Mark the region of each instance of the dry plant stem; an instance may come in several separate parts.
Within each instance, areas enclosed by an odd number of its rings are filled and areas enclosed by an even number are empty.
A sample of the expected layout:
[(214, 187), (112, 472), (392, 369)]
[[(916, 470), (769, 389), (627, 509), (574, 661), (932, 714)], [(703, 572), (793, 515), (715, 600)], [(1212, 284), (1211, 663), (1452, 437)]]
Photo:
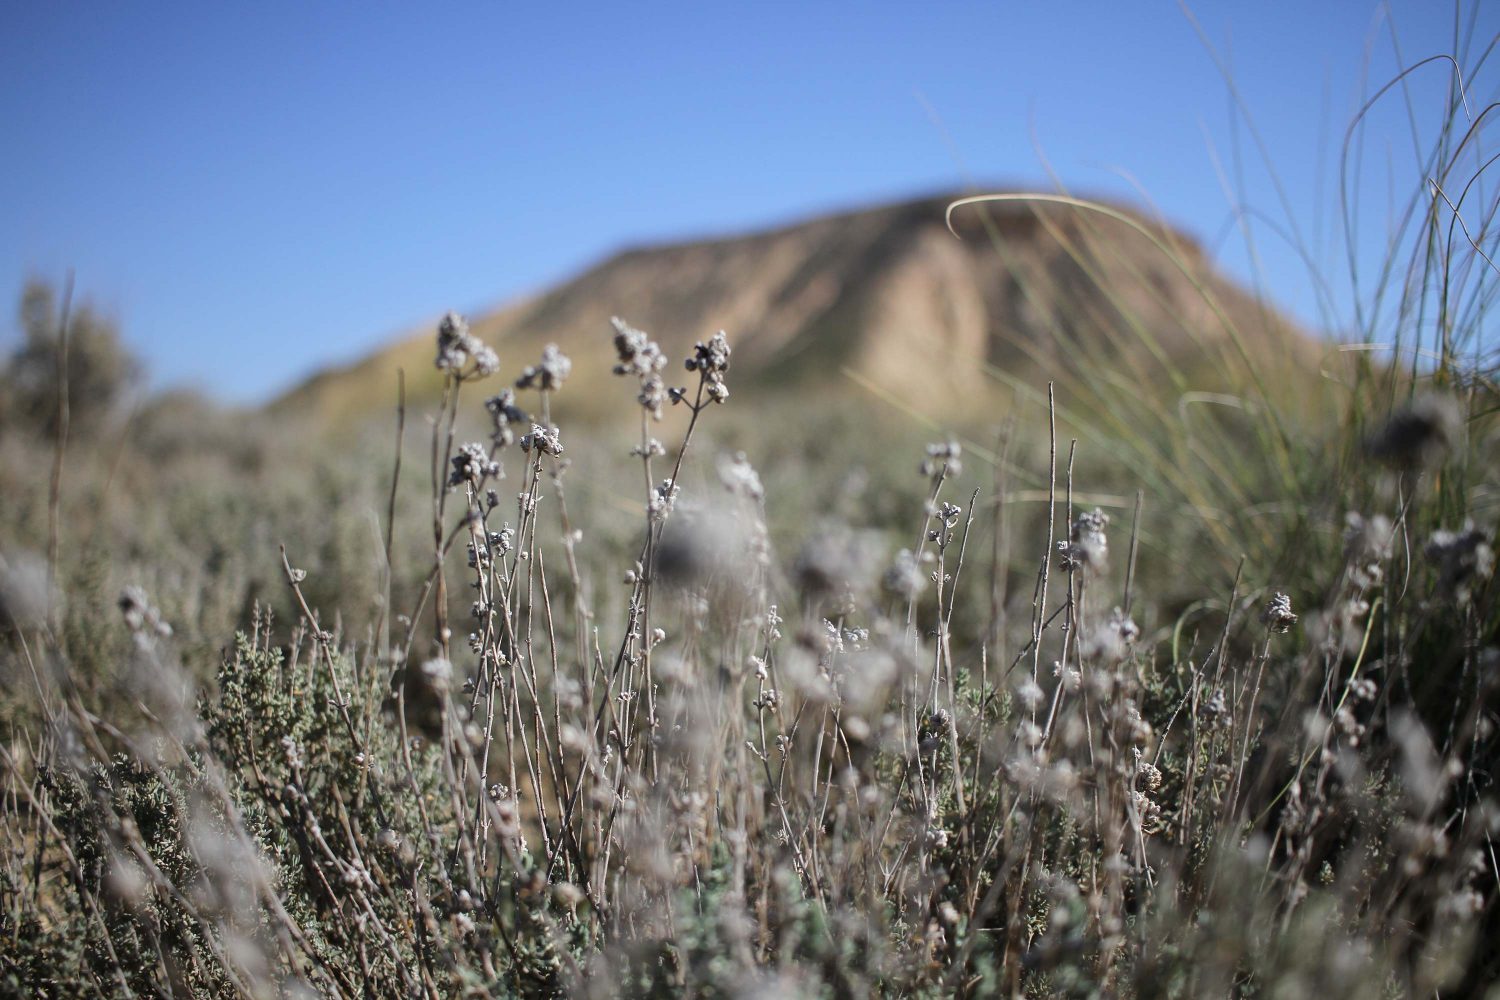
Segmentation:
[[(596, 734), (607, 710), (612, 712), (613, 683), (621, 678), (621, 669), (632, 665), (635, 659), (632, 653), (637, 636), (642, 637), (639, 659), (642, 667), (641, 682), (648, 693), (649, 704), (648, 723), (655, 721), (654, 694), (650, 663), (650, 611), (655, 573), (656, 542), (671, 511), (669, 506), (654, 523), (648, 510), (645, 540), (639, 561), (642, 570), (633, 588), (627, 624), (607, 685), (594, 716), (594, 725)], [(701, 376), (691, 408), (689, 422), (675, 460), (670, 480), (673, 488), (678, 488), (682, 466), (700, 415), (707, 405), (704, 401), (705, 378)], [(630, 752), (642, 741), (633, 722), (637, 711), (632, 704), (622, 722), (620, 753), (621, 783), (629, 763)], [(623, 784), (617, 783), (615, 794), (616, 806), (611, 809), (603, 831), (607, 845), (613, 828)], [(571, 823), (573, 811), (582, 788), (581, 784), (574, 792), (562, 819), (564, 827)], [(654, 749), (650, 759), (654, 775), (656, 766)], [(622, 688), (641, 687), (630, 684), (628, 676)]]
[(1136, 490), (1132, 518), (1127, 566), (1123, 597), (1123, 613), (1128, 617), (1132, 611), (1139, 536), (1140, 518), (1144, 495), (1142, 490)]
[(387, 505), (387, 516), (383, 541), (383, 554), (381, 587), (382, 599), (373, 633), (377, 646), (377, 661), (388, 666), (393, 658), (389, 630), (394, 570), (392, 563), (393, 544), (397, 507), (397, 501), (404, 448), (404, 432), (406, 417), (405, 369), (397, 369), (397, 403), (395, 445), (390, 489)]
[(458, 402), (463, 379), (461, 375), (449, 374), (445, 378), (438, 419), (434, 422), (432, 441), (433, 523), (434, 568), (436, 593), (434, 605), (434, 624), (436, 645), (443, 659), (451, 660), (451, 631), (448, 620), (448, 598), (444, 565), (448, 546), (444, 540), (444, 528), (447, 494), (445, 473), (453, 453)]
[[(572, 592), (572, 607), (575, 619), (575, 654), (579, 663), (589, 663), (587, 631), (594, 616), (589, 606), (575, 548), (577, 539), (581, 532), (575, 532), (568, 510), (561, 463), (553, 460), (552, 479), (557, 495), (567, 576)], [(550, 646), (553, 672), (553, 712), (555, 733), (562, 733), (560, 683), (561, 677), (556, 644), (553, 640)], [(586, 870), (581, 848), (570, 824), (563, 824), (562, 835), (569, 843), (577, 869), (572, 877), (581, 880), (586, 879)], [(553, 788), (559, 817), (565, 814), (563, 797), (567, 782), (558, 779)], [(585, 703), (592, 703), (591, 670), (584, 675), (582, 696)], [(567, 769), (558, 748), (558, 770), (565, 775)], [(550, 604), (548, 599), (549, 638), (553, 635)], [(544, 577), (544, 599), (548, 598)]]
[(952, 758), (951, 779), (957, 810), (962, 814), (969, 812), (965, 799), (962, 761), (958, 740), (958, 700), (951, 644), (952, 622), (970, 534), (974, 519), (974, 513), (980, 490), (976, 488), (971, 496), (966, 515), (946, 611), (943, 617), (939, 641), (943, 649), (943, 655), (948, 664), (947, 681), (947, 706), (954, 720), (948, 728), (948, 736)]
[[(652, 599), (657, 571), (655, 563), (661, 535), (671, 511), (671, 497), (654, 529), (648, 514), (647, 539), (641, 561), (644, 571), (640, 581), (640, 626), (642, 639), (641, 654), (643, 681), (646, 697), (648, 727), (654, 728), (658, 721), (655, 702), (655, 684), (652, 666), (651, 621)], [(704, 401), (704, 391), (708, 379), (701, 373), (691, 408), (689, 422), (675, 460), (670, 480), (672, 492), (679, 490), (682, 466), (701, 412), (707, 405)], [(654, 741), (647, 739), (652, 779), (657, 778), (658, 768)]]
[[(925, 701), (920, 694), (920, 679), (914, 671), (911, 675), (906, 700), (909, 709), (902, 716), (904, 730), (902, 736), (904, 745), (915, 746), (924, 716), (924, 706), (929, 709), (934, 701), (940, 670), (935, 665), (932, 680), (932, 687)], [(920, 568), (928, 541), (929, 525), (934, 518), (938, 500), (949, 470), (946, 460), (932, 477), (922, 526), (915, 549), (915, 565)], [(916, 594), (912, 593), (907, 600), (905, 634), (913, 661), (920, 655), (920, 637), (916, 621)], [(939, 614), (941, 614), (943, 571), (941, 563), (935, 575), (938, 589)], [(925, 789), (926, 785), (919, 755), (916, 759), (918, 771), (918, 787)]]
[(1040, 662), (1041, 640), (1048, 594), (1049, 571), (1056, 540), (1056, 523), (1057, 433), (1054, 383), (1048, 382), (1049, 443), (1048, 529), (1047, 545), (1042, 557), (1032, 608), (1032, 681), (1038, 682), (1040, 674)]
[(404, 431), (406, 419), (406, 394), (404, 369), (397, 369), (397, 413), (393, 467), (391, 479), (391, 489), (388, 497), (386, 530), (384, 538), (384, 551), (388, 577), (391, 564), (394, 528), (396, 519), (397, 501), (404, 447)]
[(58, 330), (57, 365), (57, 427), (48, 497), (48, 563), (46, 604), (48, 620), (54, 633), (60, 630), (59, 610), (54, 606), (60, 549), (62, 482), (70, 419), (69, 378), (69, 338), (70, 310), (73, 291), (73, 275), (71, 269), (66, 278)]
[(349, 702), (343, 693), (337, 674), (332, 646), (334, 640), (332, 634), (322, 629), (301, 591), (300, 584), (288, 560), (285, 545), (280, 545), (280, 553), (284, 574), (306, 621), (312, 629), (315, 648), (326, 664), (340, 715), (352, 743), (362, 753), (363, 745), (348, 710)]
[[(1227, 646), (1237, 604), (1244, 561), (1242, 557), (1234, 579), (1226, 609), (1225, 623), (1217, 645), (1210, 655), (1209, 660), (1217, 658), (1214, 678), (1211, 683), (1214, 688), (1218, 687), (1222, 673), (1224, 652)], [(1191, 753), (1187, 759), (1184, 778), (1184, 794), (1179, 823), (1184, 843), (1189, 842), (1193, 836), (1189, 818), (1198, 795), (1199, 781), (1196, 753)], [(1202, 679), (1207, 667), (1207, 661), (1193, 672), (1190, 747), (1199, 746), (1199, 699), (1203, 689)]]
[(1246, 764), (1250, 756), (1251, 739), (1256, 727), (1256, 713), (1259, 706), (1259, 697), (1266, 667), (1270, 654), (1271, 638), (1268, 634), (1260, 652), (1256, 659), (1254, 683), (1244, 715), (1244, 728), (1235, 776), (1225, 800), (1225, 820), (1239, 813), (1239, 800)]
[[(1006, 608), (1008, 593), (1006, 568), (1009, 564), (1009, 535), (1006, 518), (1008, 511), (1006, 500), (1010, 446), (1013, 438), (1014, 416), (1007, 416), (996, 451), (1000, 459), (994, 464), (992, 485), (993, 497), (992, 511), (989, 596), (990, 604), (985, 665), (993, 658), (996, 663), (1004, 663), (1007, 619)], [(987, 691), (989, 679), (986, 671), (981, 687), (981, 691)]]

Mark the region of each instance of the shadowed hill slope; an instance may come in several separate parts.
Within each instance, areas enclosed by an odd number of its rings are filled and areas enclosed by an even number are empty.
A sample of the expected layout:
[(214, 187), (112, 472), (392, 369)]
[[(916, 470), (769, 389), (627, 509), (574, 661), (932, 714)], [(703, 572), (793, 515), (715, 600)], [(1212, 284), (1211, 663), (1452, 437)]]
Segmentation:
[[(814, 387), (821, 392), (874, 390), (933, 415), (960, 418), (971, 409), (1004, 401), (1006, 379), (1033, 380), (1064, 375), (1086, 354), (1092, 362), (1115, 360), (1127, 380), (1208, 389), (1221, 365), (1249, 356), (1258, 362), (1299, 364), (1313, 348), (1283, 317), (1217, 273), (1192, 239), (1121, 209), (1153, 236), (1115, 219), (1066, 206), (1016, 202), (964, 208), (954, 219), (961, 240), (946, 229), (943, 212), (953, 199), (944, 195), (828, 216), (749, 235), (624, 250), (547, 292), (471, 319), (473, 331), (499, 351), (505, 375), (534, 360), (547, 343), (556, 343), (575, 360), (574, 378), (560, 402), (579, 418), (607, 412), (618, 392), (608, 386), (610, 315), (619, 315), (648, 332), (678, 359), (717, 328), (728, 331), (735, 350), (735, 393), (760, 395)], [(315, 376), (271, 405), (322, 425), (341, 425), (389, 409), (397, 369), (405, 369), (410, 398), (419, 404), (441, 384), (432, 365), (432, 332), (424, 329), (354, 365)]]

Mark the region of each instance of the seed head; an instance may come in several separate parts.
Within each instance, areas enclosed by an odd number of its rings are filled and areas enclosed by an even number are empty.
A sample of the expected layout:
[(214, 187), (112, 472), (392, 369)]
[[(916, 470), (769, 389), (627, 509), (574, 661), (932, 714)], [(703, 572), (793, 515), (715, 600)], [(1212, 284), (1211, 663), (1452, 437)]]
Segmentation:
[(1293, 613), (1289, 596), (1276, 591), (1265, 606), (1260, 617), (1261, 622), (1273, 633), (1284, 634), (1297, 622), (1298, 616)]
[(437, 354), (434, 365), (439, 369), (464, 379), (464, 367), (472, 359), (474, 367), (467, 375), (474, 377), (484, 377), (492, 374), (499, 369), (499, 358), (493, 350), (471, 334), (466, 320), (455, 312), (448, 312), (440, 322), (437, 337)]
[(1345, 545), (1345, 557), (1348, 564), (1351, 583), (1361, 589), (1369, 589), (1378, 585), (1384, 580), (1384, 565), (1391, 558), (1394, 533), (1389, 517), (1379, 514), (1366, 517), (1351, 511), (1346, 516)]
[(1365, 450), (1372, 457), (1397, 467), (1408, 469), (1430, 468), (1439, 464), (1460, 438), (1463, 428), (1464, 418), (1456, 399), (1446, 395), (1428, 394), (1414, 398), (1408, 405), (1392, 414), (1387, 423), (1365, 441)]
[(903, 549), (897, 553), (892, 565), (886, 570), (882, 580), (882, 586), (891, 595), (900, 598), (913, 599), (920, 594), (926, 584), (926, 578), (915, 554), (909, 550)]
[(920, 474), (929, 478), (941, 475), (958, 477), (962, 472), (962, 464), (960, 460), (961, 447), (957, 441), (949, 441), (929, 444), (926, 448), (926, 456), (920, 466)]
[(1466, 522), (1460, 531), (1439, 530), (1433, 533), (1425, 549), (1425, 555), (1437, 566), (1440, 586), (1461, 603), (1467, 603), (1471, 596), (1474, 585), (1488, 578), (1494, 570), (1495, 554), (1487, 534), (1475, 528), (1472, 522)]
[(613, 341), (618, 360), (612, 372), (620, 376), (636, 376), (641, 386), (638, 398), (640, 405), (656, 419), (660, 419), (668, 397), (668, 390), (660, 374), (667, 364), (667, 358), (656, 342), (652, 341), (646, 333), (629, 325), (618, 317), (611, 317), (615, 332)]
[(488, 478), (499, 477), (502, 473), (500, 464), (492, 459), (484, 445), (475, 442), (463, 445), (451, 460), (453, 468), (447, 485), (451, 488), (466, 484), (480, 487)]
[(1079, 569), (1098, 573), (1103, 571), (1107, 563), (1108, 541), (1104, 530), (1110, 519), (1101, 509), (1096, 508), (1092, 511), (1079, 514), (1072, 526), (1069, 540), (1059, 542), (1057, 546), (1060, 567), (1065, 570)]
[(117, 603), (127, 626), (139, 639), (152, 635), (168, 638), (172, 633), (171, 625), (162, 620), (159, 609), (152, 605), (144, 589), (135, 585), (125, 587)]
[[(700, 341), (695, 346), (693, 355), (686, 360), (685, 367), (690, 372), (697, 371), (705, 384), (705, 392), (712, 401), (719, 403), (726, 401), (729, 393), (723, 377), (729, 368), (731, 351), (725, 333), (721, 330), (706, 342)], [(672, 394), (674, 403), (685, 397), (681, 391)]]
[(633, 327), (618, 317), (612, 317), (611, 322), (615, 331), (613, 343), (619, 359), (612, 372), (617, 375), (633, 375), (643, 378), (662, 371), (666, 367), (667, 359), (657, 343), (651, 340), (645, 332)]
[(558, 390), (571, 373), (572, 361), (562, 353), (556, 344), (550, 344), (544, 349), (541, 361), (537, 364), (525, 368), (515, 384), (518, 389), (537, 389), (545, 392)]
[(721, 457), (718, 463), (718, 471), (721, 482), (730, 492), (741, 495), (753, 501), (762, 501), (765, 495), (764, 487), (759, 475), (749, 462), (744, 452), (738, 452), (731, 456), (726, 455)]
[(522, 450), (529, 453), (535, 448), (542, 453), (553, 456), (560, 456), (564, 450), (561, 442), (559, 429), (555, 427), (545, 427), (533, 423), (531, 432), (520, 439), (519, 444)]
[(500, 447), (508, 445), (514, 441), (515, 435), (513, 427), (518, 424), (523, 425), (529, 422), (529, 416), (515, 405), (515, 394), (513, 389), (507, 388), (485, 401), (485, 406), (493, 420), (492, 440)]

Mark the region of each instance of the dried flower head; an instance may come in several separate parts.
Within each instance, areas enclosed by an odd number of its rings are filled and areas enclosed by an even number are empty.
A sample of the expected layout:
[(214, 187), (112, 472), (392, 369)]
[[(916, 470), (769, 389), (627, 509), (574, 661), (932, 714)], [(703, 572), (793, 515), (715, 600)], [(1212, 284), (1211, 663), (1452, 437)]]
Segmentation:
[(805, 540), (793, 563), (793, 572), (799, 588), (805, 595), (847, 604), (863, 591), (870, 581), (879, 577), (884, 558), (881, 543), (873, 533), (856, 531), (839, 522), (818, 523)]
[(1037, 709), (1043, 701), (1045, 696), (1043, 691), (1036, 681), (1027, 675), (1016, 688), (1015, 696), (1017, 700), (1026, 710), (1031, 711)]
[(528, 424), (530, 417), (516, 406), (514, 389), (507, 388), (485, 401), (485, 407), (491, 415), (493, 423), (492, 439), (497, 447), (503, 447), (513, 442), (515, 438), (514, 426)]
[(135, 585), (125, 587), (117, 603), (128, 629), (139, 638), (145, 638), (150, 636), (169, 637), (172, 633), (171, 625), (162, 620), (159, 609), (152, 605), (144, 589)]
[(435, 691), (447, 691), (451, 685), (453, 670), (452, 664), (448, 660), (441, 658), (434, 658), (424, 662), (421, 667), (421, 674), (425, 683)]
[(732, 455), (721, 455), (718, 464), (718, 473), (722, 484), (731, 492), (745, 497), (750, 500), (758, 502), (763, 500), (765, 495), (764, 487), (759, 475), (749, 462), (744, 452), (737, 452)]
[(1439, 530), (1434, 532), (1425, 548), (1425, 554), (1438, 568), (1440, 587), (1461, 603), (1467, 603), (1472, 595), (1473, 586), (1490, 576), (1494, 570), (1495, 555), (1488, 535), (1467, 522), (1460, 531)]
[(926, 455), (920, 466), (920, 474), (929, 478), (941, 475), (955, 477), (962, 474), (962, 464), (960, 460), (961, 446), (957, 441), (951, 441), (927, 444)]
[(493, 460), (484, 445), (475, 442), (464, 445), (451, 459), (452, 469), (448, 483), (450, 489), (465, 484), (479, 487), (488, 479), (502, 476), (502, 471), (499, 462)]
[(1365, 449), (1370, 456), (1394, 466), (1410, 469), (1428, 468), (1439, 464), (1460, 438), (1465, 419), (1458, 403), (1451, 395), (1427, 394), (1415, 398), (1408, 405), (1392, 414), (1384, 426), (1366, 439)]
[(558, 390), (571, 373), (572, 361), (562, 353), (556, 344), (550, 344), (545, 347), (541, 360), (538, 364), (526, 367), (516, 382), (516, 389), (536, 389), (546, 392)]
[(0, 554), (0, 632), (10, 626), (28, 625), (44, 621), (49, 607), (57, 597), (49, 589), (47, 564), (44, 558), (33, 553), (23, 552), (8, 558)]
[(1273, 633), (1284, 634), (1297, 622), (1298, 616), (1293, 612), (1289, 596), (1276, 591), (1265, 606), (1260, 617), (1261, 622)]
[(1104, 530), (1110, 519), (1101, 509), (1096, 508), (1092, 511), (1078, 514), (1072, 526), (1069, 540), (1057, 542), (1059, 564), (1063, 570), (1085, 570), (1095, 573), (1102, 572), (1106, 566), (1108, 553), (1107, 537)]
[(652, 492), (651, 498), (646, 504), (646, 511), (653, 520), (664, 520), (672, 511), (676, 504), (676, 496), (682, 490), (671, 480), (662, 480)]
[(1163, 774), (1151, 761), (1147, 760), (1139, 748), (1134, 748), (1133, 753), (1136, 763), (1136, 771), (1141, 783), (1147, 792), (1154, 792), (1160, 789), (1163, 782)]
[(560, 440), (560, 430), (556, 427), (545, 427), (533, 423), (531, 432), (519, 439), (519, 445), (522, 450), (529, 453), (535, 448), (541, 453), (553, 456), (560, 456), (563, 452), (563, 446)]
[[(721, 330), (716, 333), (706, 342), (695, 343), (694, 354), (685, 361), (687, 371), (697, 371), (704, 382), (706, 394), (714, 402), (721, 403), (727, 400), (729, 394), (723, 378), (729, 369), (731, 352), (725, 332)], [(678, 400), (680, 396), (674, 397), (674, 402)]]
[(656, 342), (652, 341), (646, 333), (629, 325), (618, 317), (611, 317), (615, 332), (613, 341), (618, 360), (612, 371), (617, 375), (638, 377), (640, 385), (639, 404), (656, 419), (660, 419), (669, 393), (660, 373), (667, 365), (667, 358)]
[(642, 378), (661, 371), (666, 367), (667, 359), (657, 343), (651, 340), (648, 334), (631, 326), (619, 317), (612, 317), (611, 322), (615, 331), (613, 342), (619, 360), (612, 371), (617, 375), (634, 375)]
[[(471, 334), (466, 320), (455, 312), (448, 312), (440, 322), (437, 337), (437, 353), (434, 365), (441, 371), (448, 372), (460, 378), (471, 377), (484, 377), (492, 374), (499, 369), (499, 358), (493, 350)], [(468, 373), (463, 370), (472, 359), (473, 367)]]
[(1108, 621), (1097, 626), (1082, 645), (1082, 653), (1085, 658), (1103, 663), (1118, 663), (1129, 655), (1131, 647), (1139, 637), (1140, 630), (1137, 624), (1119, 608), (1114, 608)]
[(457, 371), (464, 365), (468, 358), (469, 329), (466, 320), (456, 312), (449, 312), (440, 320), (437, 337), (437, 354), (435, 365), (440, 370)]
[(1384, 565), (1391, 558), (1394, 535), (1392, 523), (1386, 516), (1378, 514), (1367, 517), (1351, 511), (1346, 515), (1345, 544), (1345, 557), (1348, 564), (1350, 579), (1354, 586), (1361, 589), (1368, 589), (1379, 585), (1384, 580)]
[(882, 579), (882, 587), (893, 596), (909, 600), (919, 596), (925, 586), (927, 578), (919, 564), (917, 556), (909, 549), (902, 549), (896, 555), (891, 565), (885, 572)]

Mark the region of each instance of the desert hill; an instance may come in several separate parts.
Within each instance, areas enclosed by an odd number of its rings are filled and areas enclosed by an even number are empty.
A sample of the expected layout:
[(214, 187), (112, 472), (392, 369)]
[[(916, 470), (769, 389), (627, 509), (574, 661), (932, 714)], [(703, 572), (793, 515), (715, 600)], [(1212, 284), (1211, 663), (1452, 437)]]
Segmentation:
[[(500, 352), (503, 375), (512, 376), (554, 342), (575, 360), (574, 377), (562, 402), (578, 415), (613, 412), (626, 387), (609, 384), (611, 315), (645, 329), (674, 357), (684, 357), (694, 341), (725, 328), (734, 347), (734, 390), (740, 394), (878, 391), (949, 417), (1005, 396), (1005, 379), (1044, 380), (1069, 370), (1085, 353), (1094, 361), (1118, 357), (1126, 381), (1212, 377), (1227, 358), (1295, 358), (1308, 343), (1284, 318), (1218, 273), (1191, 237), (1116, 206), (1154, 234), (1154, 241), (1119, 220), (1061, 205), (1011, 202), (966, 208), (954, 216), (958, 239), (945, 227), (945, 208), (958, 196), (939, 196), (882, 205), (739, 236), (623, 250), (552, 290), (470, 319), (473, 331)], [(390, 410), (397, 369), (404, 369), (410, 397), (418, 403), (437, 392), (432, 330), (423, 329), (351, 366), (318, 374), (273, 403), (271, 408), (320, 425), (341, 424)]]

